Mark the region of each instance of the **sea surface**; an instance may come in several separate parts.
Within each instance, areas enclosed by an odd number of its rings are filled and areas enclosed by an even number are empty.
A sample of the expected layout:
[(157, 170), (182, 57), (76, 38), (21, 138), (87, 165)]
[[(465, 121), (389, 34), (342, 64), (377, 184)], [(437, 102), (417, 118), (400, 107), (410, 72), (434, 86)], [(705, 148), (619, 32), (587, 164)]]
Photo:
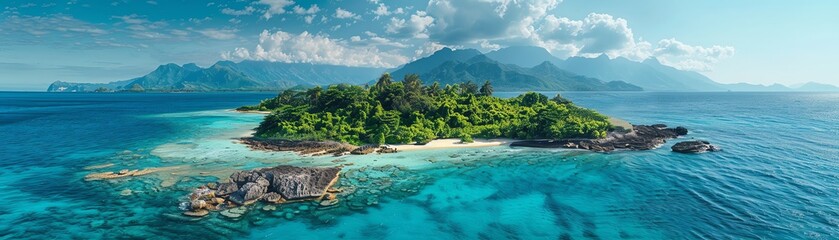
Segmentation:
[[(142, 94), (81, 94), (0, 92), (0, 239), (420, 239), (839, 239), (839, 93), (595, 93), (571, 92), (562, 94), (577, 104), (638, 124), (662, 123), (690, 128), (690, 134), (651, 151), (598, 153), (584, 151), (498, 147), (417, 151), (383, 155), (307, 157), (286, 153), (252, 151), (235, 141), (259, 123), (263, 115), (236, 113), (230, 109), (274, 96), (270, 93)], [(353, 165), (345, 166), (339, 185), (348, 191), (340, 196), (339, 206), (323, 207), (313, 203), (297, 203), (275, 206), (255, 204), (242, 217), (230, 218), (214, 213), (200, 220), (181, 216), (179, 206), (194, 187), (228, 176), (231, 172), (281, 164), (307, 166)], [(669, 152), (671, 144), (688, 139), (705, 139), (723, 148), (722, 152), (689, 155)], [(152, 175), (101, 181), (84, 181), (84, 176), (91, 173), (163, 167)], [(497, 93), (509, 97), (517, 93)]]

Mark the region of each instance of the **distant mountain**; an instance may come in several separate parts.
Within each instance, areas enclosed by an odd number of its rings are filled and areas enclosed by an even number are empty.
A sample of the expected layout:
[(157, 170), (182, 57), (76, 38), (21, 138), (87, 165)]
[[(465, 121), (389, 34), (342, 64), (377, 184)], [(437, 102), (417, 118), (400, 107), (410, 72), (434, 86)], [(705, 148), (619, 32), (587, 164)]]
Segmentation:
[(512, 64), (524, 67), (534, 67), (547, 61), (555, 65), (562, 65), (562, 60), (552, 55), (544, 48), (533, 46), (512, 46), (490, 52), (484, 55), (503, 64)]
[(547, 61), (532, 68), (528, 68), (500, 63), (491, 59), (484, 55), (478, 55), (466, 61), (446, 61), (430, 71), (417, 74), (427, 83), (438, 82), (442, 85), (450, 85), (470, 81), (480, 84), (487, 80), (491, 82), (496, 91), (529, 91), (536, 90), (559, 91), (641, 91), (640, 87), (622, 82), (604, 82), (597, 79), (580, 76), (560, 69)]
[(584, 76), (593, 77), (609, 81), (614, 80), (619, 80), (639, 86), (648, 91), (721, 91), (726, 90), (719, 84), (701, 74), (695, 72), (679, 70), (671, 67), (660, 64), (656, 59), (652, 58), (642, 62), (637, 62), (621, 57), (611, 59), (604, 54), (596, 58), (572, 57), (565, 60), (558, 67)]
[(765, 85), (744, 83), (728, 84), (724, 84), (725, 87), (731, 91), (753, 91), (770, 92), (774, 91), (791, 92), (839, 92), (839, 87), (827, 84), (818, 83), (814, 82), (808, 82), (794, 87), (790, 87), (780, 84)]
[(574, 57), (563, 60), (552, 55), (544, 48), (532, 46), (520, 46), (500, 49), (486, 54), (490, 58), (506, 64), (513, 64), (525, 67), (535, 66), (546, 61), (551, 63), (562, 69), (581, 75), (606, 81), (622, 81), (639, 86), (648, 91), (721, 91), (726, 90), (719, 84), (699, 73), (680, 70), (660, 64), (656, 59), (652, 58), (642, 62), (632, 61), (622, 57), (611, 59), (604, 54), (596, 58)]
[(764, 85), (757, 84), (741, 83), (737, 83), (733, 84), (724, 84), (725, 88), (730, 91), (760, 91), (764, 92), (769, 91), (792, 91), (792, 89), (786, 86), (780, 84)]
[(808, 82), (804, 84), (796, 87), (792, 90), (799, 91), (823, 92), (839, 92), (839, 87), (832, 85), (813, 82)]
[(474, 49), (454, 50), (447, 47), (433, 53), (432, 55), (422, 58), (406, 64), (396, 70), (391, 72), (391, 76), (397, 79), (402, 79), (405, 75), (410, 74), (425, 73), (441, 65), (442, 63), (450, 61), (457, 61), (462, 62), (482, 54), (482, 53)]
[(100, 84), (90, 83), (71, 83), (58, 81), (51, 84), (47, 91), (52, 92), (81, 92), (104, 91), (247, 91), (276, 90), (288, 88), (300, 85), (305, 86), (326, 85), (340, 83), (362, 84), (379, 76), (385, 70), (380, 68), (354, 67), (300, 63), (267, 62), (257, 61), (245, 61), (238, 63), (227, 61), (221, 61), (207, 68), (201, 68), (194, 64), (186, 64), (182, 66), (175, 64), (165, 64), (146, 75), (135, 79)]

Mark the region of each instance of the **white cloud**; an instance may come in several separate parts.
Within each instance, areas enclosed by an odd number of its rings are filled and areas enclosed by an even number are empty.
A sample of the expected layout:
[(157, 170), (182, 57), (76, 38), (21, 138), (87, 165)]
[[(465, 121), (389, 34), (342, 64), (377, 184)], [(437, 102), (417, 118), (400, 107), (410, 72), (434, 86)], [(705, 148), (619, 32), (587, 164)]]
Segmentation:
[(236, 34), (234, 33), (238, 32), (238, 30), (232, 29), (204, 29), (200, 30), (193, 30), (205, 36), (213, 39), (222, 40), (227, 40), (231, 39), (236, 38)]
[(150, 21), (144, 17), (133, 14), (132, 15), (118, 16), (111, 17), (122, 21), (116, 25), (126, 26), (124, 30), (129, 32), (131, 37), (137, 39), (159, 39), (170, 38), (170, 36), (162, 31), (164, 27), (168, 26), (167, 22), (159, 21)]
[(500, 49), (502, 47), (498, 44), (493, 44), (488, 41), (484, 39), (479, 42), (482, 49), (483, 48), (485, 50), (492, 51)]
[(226, 8), (222, 9), (222, 13), (224, 14), (236, 16), (249, 15), (250, 15), (256, 10), (255, 8), (251, 6), (248, 6), (241, 10), (238, 10), (230, 8)]
[(383, 3), (379, 3), (378, 7), (374, 10), (371, 12), (377, 16), (373, 19), (378, 19), (382, 16), (387, 16), (392, 14), (388, 9), (388, 7), (384, 4)]
[[(543, 45), (550, 46), (558, 46), (566, 50), (571, 50), (570, 54), (592, 57), (605, 53), (612, 57), (621, 56), (631, 56), (635, 58), (647, 58), (642, 54), (636, 51), (638, 46), (633, 33), (625, 19), (619, 18), (606, 14), (591, 13), (582, 20), (572, 20), (563, 17), (561, 18), (552, 15), (546, 16), (538, 31), (539, 36), (534, 36), (534, 41), (544, 41)], [(568, 46), (567, 44), (573, 45), (573, 47)]]
[(428, 15), (423, 11), (417, 11), (416, 13), (410, 16), (407, 20), (394, 17), (386, 27), (386, 32), (398, 37), (409, 38), (409, 37), (418, 38), (428, 38), (427, 30), (434, 22), (434, 18)]
[(169, 32), (173, 35), (177, 36), (184, 37), (189, 35), (189, 32), (181, 30), (174, 29)]
[(352, 42), (357, 42), (361, 41), (361, 37), (359, 36), (353, 36), (350, 38)]
[(293, 8), (294, 13), (301, 15), (315, 14), (316, 13), (320, 11), (320, 9), (317, 4), (313, 4), (307, 9), (298, 5)]
[(309, 15), (304, 17), (304, 21), (308, 24), (311, 24), (312, 23), (315, 16), (316, 15)]
[(659, 41), (655, 48), (650, 42), (637, 40), (626, 20), (606, 14), (592, 13), (582, 20), (573, 20), (566, 18), (561, 18), (551, 15), (547, 16), (537, 30), (538, 36), (532, 39), (536, 44), (544, 47), (560, 57), (578, 56), (589, 57), (595, 57), (605, 53), (612, 58), (619, 57), (624, 57), (631, 60), (640, 61), (652, 57), (658, 58), (661, 63), (684, 70), (709, 71), (712, 65), (720, 59), (730, 57), (734, 52), (734, 47), (714, 46), (710, 47), (694, 46), (688, 45), (671, 38)]
[(339, 7), (335, 11), (334, 17), (341, 19), (353, 18), (357, 18), (358, 17), (356, 14), (349, 11), (343, 9)]
[(455, 46), (451, 46), (431, 41), (428, 41), (414, 51), (415, 54), (413, 60), (428, 56), (446, 47), (453, 48), (458, 48)]
[(710, 47), (696, 46), (687, 45), (673, 38), (660, 40), (658, 46), (653, 50), (652, 55), (659, 59), (661, 63), (675, 67), (682, 70), (705, 71), (710, 71), (712, 65), (716, 63), (721, 59), (727, 58), (733, 56), (735, 49), (732, 47), (715, 45)]
[(256, 3), (264, 5), (268, 5), (268, 8), (264, 13), (262, 18), (269, 19), (274, 15), (286, 13), (285, 7), (292, 5), (295, 2), (288, 0), (260, 0)]
[(389, 46), (399, 48), (405, 48), (409, 47), (409, 45), (391, 40), (391, 39), (384, 38), (382, 37), (374, 36), (369, 39), (369, 42), (373, 45), (385, 46)]
[(357, 47), (349, 46), (346, 42), (329, 38), (323, 35), (304, 32), (296, 34), (280, 31), (272, 33), (266, 30), (260, 34), (258, 45), (252, 50), (241, 48), (222, 54), (223, 59), (236, 60), (243, 59), (286, 62), (297, 62), (335, 65), (381, 67), (393, 67), (408, 61), (407, 57), (394, 52), (382, 51), (375, 47)]
[(208, 17), (204, 17), (206, 18), (189, 18), (188, 21), (196, 24), (200, 24), (205, 22), (208, 21), (212, 20), (212, 18)]
[(544, 0), (522, 1), (497, 0), (493, 1), (486, 0), (430, 0), (426, 10), (429, 16), (434, 17), (434, 26), (429, 29), (430, 39), (447, 44), (472, 43), (483, 39), (490, 40), (514, 38), (530, 38), (534, 31), (533, 24), (543, 18), (548, 12), (556, 7), (559, 2), (558, 0)]

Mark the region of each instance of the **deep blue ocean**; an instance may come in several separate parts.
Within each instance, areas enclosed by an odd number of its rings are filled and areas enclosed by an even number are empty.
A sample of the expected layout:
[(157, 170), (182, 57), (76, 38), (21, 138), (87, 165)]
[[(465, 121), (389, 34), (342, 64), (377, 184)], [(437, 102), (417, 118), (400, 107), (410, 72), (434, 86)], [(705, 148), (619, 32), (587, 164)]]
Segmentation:
[[(839, 93), (741, 93), (571, 92), (562, 94), (577, 104), (638, 124), (661, 123), (689, 128), (687, 139), (705, 139), (723, 148), (721, 152), (690, 155), (671, 153), (668, 148), (682, 139), (672, 140), (657, 150), (636, 152), (592, 153), (583, 151), (494, 147), (417, 151), (383, 155), (335, 157), (307, 157), (284, 153), (252, 152), (234, 141), (260, 122), (262, 115), (235, 113), (231, 109), (272, 97), (274, 93), (133, 94), (76, 94), (0, 92), (0, 239), (336, 239), (839, 239)], [(326, 209), (311, 203), (296, 203), (272, 207), (256, 203), (241, 218), (228, 218), (215, 213), (200, 220), (182, 217), (178, 205), (192, 189), (237, 170), (284, 164), (323, 166), (351, 162), (355, 165), (345, 168), (341, 184), (358, 189), (354, 194), (341, 199), (342, 206)], [(139, 177), (102, 181), (84, 181), (84, 176), (91, 173), (167, 166), (163, 171)], [(514, 97), (515, 93), (496, 94)]]

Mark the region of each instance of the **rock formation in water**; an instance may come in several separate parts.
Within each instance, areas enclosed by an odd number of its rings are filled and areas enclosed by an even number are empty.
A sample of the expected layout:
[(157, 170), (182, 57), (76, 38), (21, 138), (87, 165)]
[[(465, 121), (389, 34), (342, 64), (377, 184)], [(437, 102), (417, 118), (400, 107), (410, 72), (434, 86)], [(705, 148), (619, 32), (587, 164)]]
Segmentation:
[(667, 141), (665, 140), (688, 134), (688, 130), (683, 127), (669, 128), (663, 124), (655, 124), (653, 125), (633, 125), (633, 129), (628, 132), (613, 131), (609, 133), (607, 137), (602, 139), (571, 139), (549, 140), (538, 140), (520, 141), (512, 143), (511, 146), (516, 146), (546, 148), (562, 148), (583, 149), (600, 152), (609, 152), (617, 149), (638, 150), (648, 150), (656, 148)]
[(292, 141), (286, 140), (266, 139), (246, 138), (242, 138), (241, 142), (247, 145), (252, 149), (256, 150), (275, 151), (291, 151), (303, 154), (309, 154), (324, 153), (329, 154), (349, 152), (357, 148), (356, 146), (347, 143), (343, 143), (332, 141)]
[(291, 151), (303, 154), (311, 154), (315, 155), (332, 154), (336, 156), (340, 156), (348, 154), (362, 155), (376, 152), (381, 153), (395, 153), (398, 149), (387, 147), (386, 145), (370, 144), (358, 147), (351, 144), (332, 141), (298, 141), (271, 139), (242, 138), (241, 142), (247, 145), (252, 149), (266, 151)]
[(692, 141), (688, 141), (680, 142), (671, 147), (672, 152), (685, 153), (698, 153), (718, 151), (721, 150), (715, 146), (710, 144), (710, 142), (701, 140), (694, 140)]
[[(207, 215), (204, 211), (209, 210), (218, 210), (235, 206), (241, 206), (250, 204), (260, 200), (272, 203), (282, 203), (286, 201), (319, 200), (325, 197), (332, 198), (327, 191), (337, 182), (341, 168), (335, 167), (318, 168), (314, 167), (299, 167), (283, 165), (275, 167), (259, 169), (250, 171), (241, 171), (232, 174), (229, 179), (216, 183), (208, 184), (197, 189), (190, 195), (190, 202), (184, 205), (185, 210), (190, 210), (183, 214), (190, 216), (199, 217)], [(234, 215), (235, 213), (226, 212), (225, 214)]]

